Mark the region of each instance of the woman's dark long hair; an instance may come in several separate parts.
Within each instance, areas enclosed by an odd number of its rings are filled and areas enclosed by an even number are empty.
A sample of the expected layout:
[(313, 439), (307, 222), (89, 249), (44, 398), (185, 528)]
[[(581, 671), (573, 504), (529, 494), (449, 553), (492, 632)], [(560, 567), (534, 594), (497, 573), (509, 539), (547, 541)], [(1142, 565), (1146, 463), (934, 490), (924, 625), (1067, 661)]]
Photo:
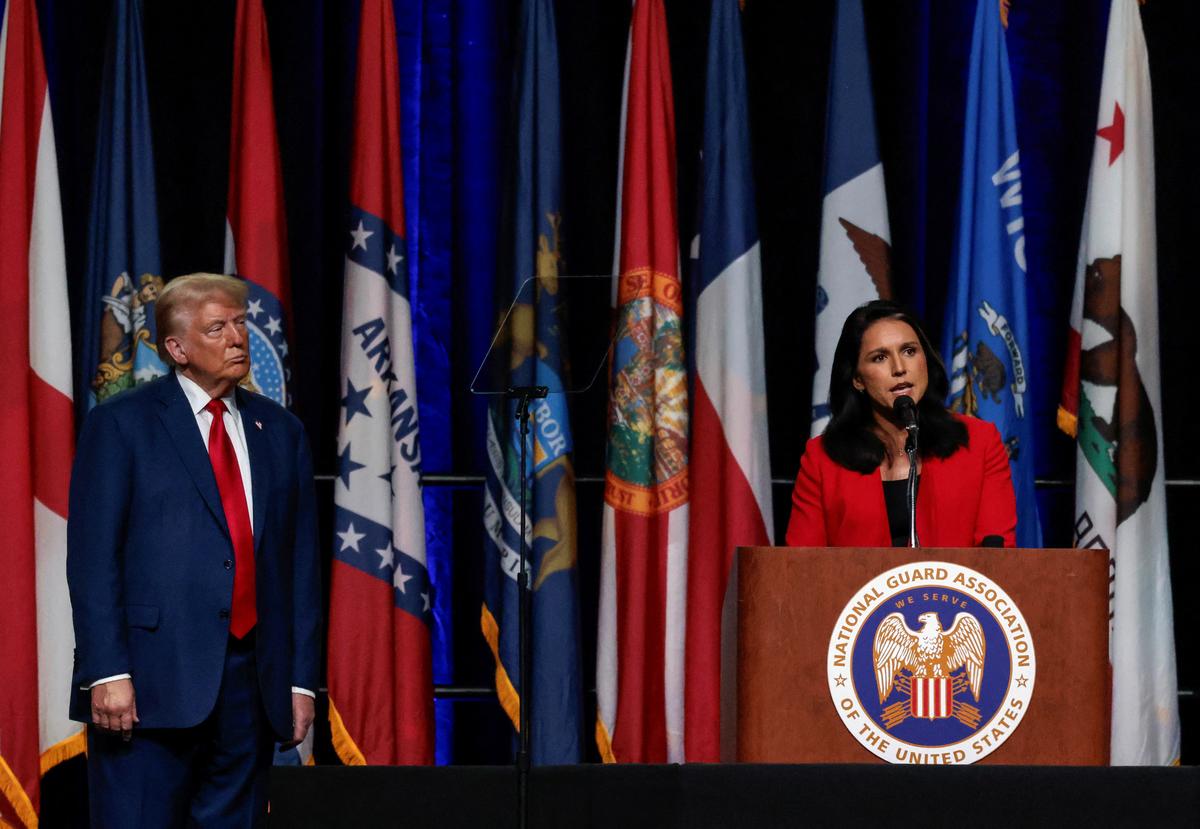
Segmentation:
[(948, 377), (943, 363), (931, 345), (922, 325), (915, 315), (899, 304), (886, 300), (875, 300), (858, 307), (847, 318), (836, 347), (831, 371), (830, 392), (831, 419), (824, 434), (823, 445), (829, 457), (842, 466), (866, 474), (876, 470), (884, 460), (886, 448), (874, 431), (873, 404), (866, 392), (861, 392), (853, 387), (864, 334), (869, 327), (880, 320), (892, 319), (907, 323), (916, 333), (926, 359), (928, 378), (927, 390), (917, 406), (920, 428), (919, 452), (922, 457), (946, 458), (968, 443), (967, 428), (947, 410), (944, 404), (949, 388)]

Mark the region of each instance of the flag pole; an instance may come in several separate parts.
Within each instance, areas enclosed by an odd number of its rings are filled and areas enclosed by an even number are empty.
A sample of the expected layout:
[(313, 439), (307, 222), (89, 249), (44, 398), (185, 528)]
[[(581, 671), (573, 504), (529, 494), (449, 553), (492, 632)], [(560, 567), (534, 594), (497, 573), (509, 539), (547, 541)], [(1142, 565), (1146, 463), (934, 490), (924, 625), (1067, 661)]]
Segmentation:
[(529, 407), (531, 400), (547, 398), (548, 386), (513, 386), (506, 390), (506, 398), (518, 400), (515, 417), (521, 438), (520, 459), (520, 502), (518, 604), (519, 652), (518, 656), (521, 696), (519, 711), (518, 748), (516, 759), (518, 783), (518, 812), (520, 829), (526, 829), (528, 818), (528, 778), (530, 767), (530, 718), (532, 705), (531, 614), (531, 594), (529, 582), (526, 530), (527, 518), (526, 509), (528, 478), (526, 473), (529, 431)]

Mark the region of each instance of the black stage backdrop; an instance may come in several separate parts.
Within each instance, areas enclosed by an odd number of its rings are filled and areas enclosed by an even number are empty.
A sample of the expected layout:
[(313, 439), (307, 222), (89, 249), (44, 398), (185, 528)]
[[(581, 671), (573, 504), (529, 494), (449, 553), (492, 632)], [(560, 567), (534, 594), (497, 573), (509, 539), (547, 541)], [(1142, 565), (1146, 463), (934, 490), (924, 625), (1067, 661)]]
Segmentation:
[[(744, 18), (762, 250), (771, 450), (778, 538), (786, 521), (789, 489), (808, 430), (814, 290), (818, 251), (824, 121), (832, 2), (749, 0)], [(333, 539), (330, 519), (339, 392), (338, 361), (345, 198), (357, 5), (349, 0), (266, 0), (288, 214), (294, 313), (294, 407), (308, 428), (316, 457), (323, 538)], [(1198, 289), (1190, 259), (1200, 216), (1193, 151), (1200, 139), (1194, 92), (1200, 82), (1200, 54), (1191, 42), (1200, 25), (1200, 7), (1176, 0), (1152, 0), (1142, 9), (1153, 79), (1157, 168), (1160, 316), (1165, 444), (1168, 504), (1185, 763), (1196, 762), (1200, 661), (1191, 610), (1198, 569), (1186, 516), (1200, 506), (1200, 458), (1190, 435), (1200, 398), (1188, 355)], [(957, 201), (964, 68), (969, 48), (969, 4), (955, 0), (867, 1), (865, 7), (900, 295), (922, 307), (937, 338)], [(164, 276), (221, 268), (227, 171), (234, 0), (146, 0), (144, 26), (157, 173)], [(570, 218), (568, 273), (605, 273), (611, 270), (620, 94), (629, 4), (620, 0), (560, 0), (557, 4), (564, 117), (564, 214)], [(1018, 113), (1053, 120), (1042, 156), (1055, 168), (1057, 186), (1038, 232), (1057, 241), (1044, 247), (1051, 286), (1065, 322), (1094, 127), (1106, 8), (1104, 0), (1069, 0), (1048, 4), (1013, 2), (1010, 50), (1029, 49), (1028, 66), (1055, 78), (1059, 93), (1043, 105), (1029, 105), (1017, 83)], [(40, 0), (61, 176), (73, 320), (80, 320), (98, 89), (110, 3), (103, 0)], [(481, 497), (477, 484), (454, 488), (454, 684), (459, 692), (451, 757), (458, 763), (507, 762), (510, 730), (492, 696), (469, 691), (491, 685), (491, 659), (477, 626), (481, 594)], [(667, 0), (676, 103), (681, 237), (690, 240), (695, 214), (695, 176), (702, 106), (708, 2)], [(601, 388), (572, 407), (577, 454), (584, 687), (594, 688), (595, 624), (603, 465), (604, 403)], [(1043, 506), (1047, 546), (1070, 546), (1072, 448), (1065, 436), (1044, 445)], [(464, 346), (452, 352), (452, 427), (465, 446), (449, 469), (426, 469), (428, 474), (482, 475), (473, 447), (483, 433), (466, 389), (473, 367)], [(43, 799), (47, 826), (79, 817), (80, 760), (51, 772)], [(505, 45), (496, 55), (497, 104), (506, 112), (509, 71)], [(913, 123), (914, 89), (925, 83), (930, 91), (923, 126)], [(334, 763), (321, 708), (316, 757)], [(1038, 37), (1057, 41), (1051, 65), (1038, 65)], [(498, 27), (511, 30), (512, 0), (496, 0)], [(951, 175), (920, 175), (912, 160), (923, 157)], [(921, 40), (914, 22), (923, 9), (933, 21)], [(1061, 372), (1061, 357), (1056, 349), (1042, 370)]]

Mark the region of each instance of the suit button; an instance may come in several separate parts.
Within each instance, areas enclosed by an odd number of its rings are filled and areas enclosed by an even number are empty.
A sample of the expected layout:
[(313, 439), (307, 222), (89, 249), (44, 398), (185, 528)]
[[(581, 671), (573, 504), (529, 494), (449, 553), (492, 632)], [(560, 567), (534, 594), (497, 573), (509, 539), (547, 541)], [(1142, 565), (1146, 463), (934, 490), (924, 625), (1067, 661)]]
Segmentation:
[(226, 559), (223, 563), (224, 569), (228, 570), (232, 569), (233, 565), (233, 561), (230, 559)]
[(230, 616), (230, 611), (227, 609), (221, 609), (218, 614), (219, 618), (224, 619), (228, 619)]

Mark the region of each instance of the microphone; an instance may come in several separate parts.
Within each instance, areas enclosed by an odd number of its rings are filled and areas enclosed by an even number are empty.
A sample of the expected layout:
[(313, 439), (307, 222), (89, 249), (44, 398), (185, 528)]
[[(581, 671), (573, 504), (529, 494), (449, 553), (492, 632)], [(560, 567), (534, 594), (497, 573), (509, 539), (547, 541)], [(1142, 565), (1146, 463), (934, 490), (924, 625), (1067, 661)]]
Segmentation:
[(1004, 540), (1002, 536), (998, 535), (987, 535), (982, 540), (981, 546), (988, 548), (1002, 548), (1004, 545)]
[(916, 405), (910, 396), (902, 395), (895, 399), (893, 406), (894, 411), (902, 422), (906, 430), (910, 433), (916, 432), (918, 429)]

